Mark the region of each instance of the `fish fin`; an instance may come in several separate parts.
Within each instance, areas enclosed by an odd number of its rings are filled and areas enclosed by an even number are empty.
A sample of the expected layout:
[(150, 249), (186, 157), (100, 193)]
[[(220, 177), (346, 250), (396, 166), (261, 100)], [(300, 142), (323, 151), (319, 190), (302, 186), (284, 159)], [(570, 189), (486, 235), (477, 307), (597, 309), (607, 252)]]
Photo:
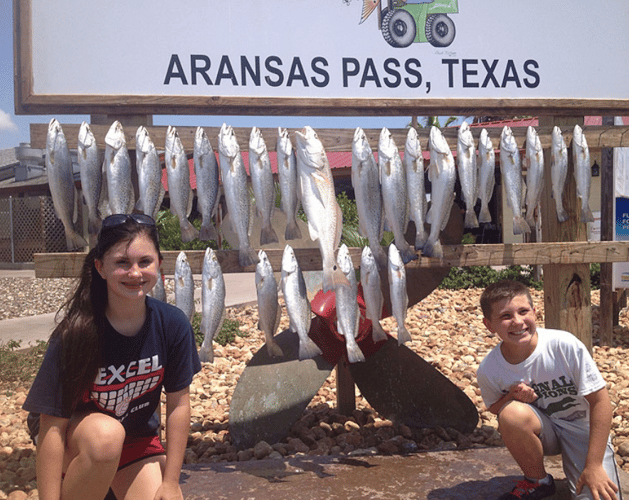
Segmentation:
[(259, 262), (259, 258), (254, 250), (249, 246), (244, 246), (239, 249), (239, 263), (241, 267), (246, 267), (254, 265)]
[(353, 342), (346, 342), (347, 356), (348, 354), (348, 361), (351, 363), (364, 362), (366, 358), (358, 345), (355, 341)]
[(387, 340), (388, 336), (380, 324), (379, 320), (372, 320), (372, 338), (374, 343)]
[(401, 345), (407, 342), (411, 342), (412, 340), (410, 334), (406, 328), (404, 324), (399, 324), (398, 327), (397, 337), (398, 339), (398, 345)]
[(285, 240), (298, 240), (302, 238), (302, 234), (298, 225), (296, 219), (288, 220), (285, 232)]
[(262, 227), (261, 230), (260, 241), (260, 245), (262, 246), (273, 243), (279, 242), (277, 234), (273, 228), (269, 225), (268, 227)]
[(443, 258), (443, 249), (440, 240), (433, 242), (429, 239), (424, 246), (422, 250), (423, 255), (430, 257), (437, 258)]
[(404, 244), (401, 248), (396, 245), (400, 253), (403, 263), (406, 264), (411, 261), (419, 258), (417, 254), (404, 240)]
[(214, 357), (213, 347), (210, 340), (209, 346), (206, 346), (204, 341), (199, 351), (199, 358), (201, 362), (206, 362), (213, 363)]
[(199, 239), (204, 241), (208, 241), (212, 240), (216, 241), (218, 239), (218, 235), (216, 230), (211, 220), (206, 221), (204, 220), (199, 233)]
[(342, 211), (339, 204), (334, 199), (336, 214), (336, 232), (334, 242), (334, 248), (338, 248), (342, 237), (343, 221), (343, 216)]
[(266, 344), (267, 352), (270, 357), (281, 357), (283, 356), (283, 352), (280, 346), (271, 338), (267, 338), (266, 340)]
[(559, 222), (564, 222), (569, 219), (567, 212), (563, 206), (557, 206), (556, 213), (557, 211), (557, 217)]
[(189, 242), (199, 237), (199, 232), (186, 218), (180, 225), (182, 242)]
[(73, 210), (72, 223), (76, 224), (78, 220), (78, 216), (79, 202), (80, 201), (77, 188), (74, 186), (73, 208)]
[(475, 228), (479, 227), (479, 223), (476, 215), (473, 209), (472, 207), (472, 209), (466, 210), (465, 215), (465, 223), (464, 221), (465, 228)]
[(479, 215), (479, 219), (478, 219), (480, 223), (491, 223), (492, 220), (490, 212), (487, 205), (482, 205), (481, 208)]
[(98, 216), (90, 216), (88, 222), (88, 231), (90, 235), (98, 235), (98, 234), (100, 230), (102, 221), (101, 220)]
[(333, 290), (338, 286), (352, 287), (348, 279), (341, 270), (341, 269), (336, 266), (333, 268), (327, 268), (323, 270), (323, 292), (325, 293), (331, 290)]
[(591, 210), (588, 204), (583, 204), (583, 200), (582, 199), (581, 218), (581, 222), (586, 223), (590, 222), (594, 222), (594, 218)]
[(67, 249), (70, 251), (77, 249), (85, 248), (88, 244), (82, 236), (72, 229), (66, 229), (65, 233), (66, 237), (66, 241)]
[(416, 251), (417, 251), (421, 250), (424, 246), (426, 242), (428, 237), (427, 233), (423, 227), (416, 229), (416, 234), (414, 247)]
[(531, 232), (531, 228), (524, 218), (516, 216), (514, 216), (513, 221), (513, 234), (515, 235), (529, 233)]
[(311, 359), (317, 356), (322, 354), (322, 352), (316, 344), (307, 336), (304, 342), (300, 336), (299, 341), (299, 360)]

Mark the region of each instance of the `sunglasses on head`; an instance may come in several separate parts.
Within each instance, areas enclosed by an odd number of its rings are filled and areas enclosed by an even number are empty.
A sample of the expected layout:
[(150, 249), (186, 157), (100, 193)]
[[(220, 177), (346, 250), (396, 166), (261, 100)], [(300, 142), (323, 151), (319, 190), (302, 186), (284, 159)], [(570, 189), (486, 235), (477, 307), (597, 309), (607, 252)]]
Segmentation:
[(156, 224), (153, 218), (147, 215), (140, 213), (136, 213), (132, 214), (114, 214), (107, 217), (102, 221), (102, 229), (108, 229), (116, 227), (122, 225), (126, 223), (130, 220), (132, 220), (139, 224), (149, 226), (154, 228)]

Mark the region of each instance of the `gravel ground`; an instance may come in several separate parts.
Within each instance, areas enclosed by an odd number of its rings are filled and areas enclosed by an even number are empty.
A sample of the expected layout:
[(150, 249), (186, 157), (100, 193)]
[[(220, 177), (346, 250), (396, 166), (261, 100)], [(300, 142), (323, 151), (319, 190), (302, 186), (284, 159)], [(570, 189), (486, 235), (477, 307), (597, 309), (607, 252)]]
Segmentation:
[[(255, 448), (244, 450), (231, 446), (228, 425), (229, 402), (239, 376), (249, 359), (263, 344), (263, 334), (257, 330), (257, 308), (253, 306), (227, 308), (227, 316), (240, 322), (240, 328), (248, 337), (238, 337), (234, 343), (223, 348), (215, 343), (215, 362), (205, 365), (191, 386), (192, 404), (192, 425), (186, 456), (186, 463), (231, 461), (304, 454), (399, 453), (421, 450), (443, 450), (479, 446), (501, 446), (502, 442), (496, 430), (496, 418), (484, 409), (475, 377), (477, 365), (496, 343), (496, 339), (485, 330), (478, 304), (481, 290), (451, 291), (437, 290), (408, 311), (407, 324), (413, 340), (407, 345), (458, 385), (478, 407), (480, 423), (472, 434), (463, 435), (452, 429), (416, 430), (382, 419), (357, 392), (356, 409), (350, 418), (339, 414), (335, 411), (336, 395), (334, 371), (315, 397), (289, 437), (280, 443), (258, 443)], [(0, 381), (0, 499), (37, 498), (33, 447), (26, 433), (25, 413), (20, 409), (29, 387), (8, 387)], [(614, 329), (614, 346), (608, 347), (594, 346), (594, 357), (607, 382), (614, 408), (612, 432), (618, 463), (629, 473), (629, 372), (627, 362), (629, 351), (629, 313), (625, 308), (620, 315), (620, 325)], [(0, 278), (0, 290), (6, 291), (0, 312), (1, 319), (52, 312), (64, 301), (73, 283), (72, 279), (40, 279)], [(543, 293), (534, 291), (533, 296), (538, 315), (538, 323), (543, 326), (544, 310)], [(598, 328), (598, 292), (592, 292), (595, 345)], [(383, 327), (395, 335), (395, 320), (383, 320)], [(289, 326), (284, 308), (280, 330)], [(172, 281), (167, 281), (167, 288), (172, 288)]]

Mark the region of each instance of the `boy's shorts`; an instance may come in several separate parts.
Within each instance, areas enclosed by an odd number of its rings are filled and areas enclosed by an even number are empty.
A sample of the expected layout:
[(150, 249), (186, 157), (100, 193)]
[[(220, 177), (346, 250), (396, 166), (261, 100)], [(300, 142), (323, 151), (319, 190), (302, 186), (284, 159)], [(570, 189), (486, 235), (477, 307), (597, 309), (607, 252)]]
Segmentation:
[[(561, 454), (564, 472), (568, 481), (572, 497), (579, 500), (593, 499), (589, 488), (584, 487), (580, 495), (576, 496), (576, 484), (585, 466), (586, 457), (589, 445), (589, 426), (581, 426), (571, 422), (550, 418), (535, 406), (530, 405), (541, 423), (541, 430), (540, 437), (545, 455), (556, 455)], [(619, 476), (617, 471), (613, 448), (610, 437), (608, 439), (603, 464), (604, 469), (611, 480), (615, 482), (619, 489), (618, 498), (622, 499)]]

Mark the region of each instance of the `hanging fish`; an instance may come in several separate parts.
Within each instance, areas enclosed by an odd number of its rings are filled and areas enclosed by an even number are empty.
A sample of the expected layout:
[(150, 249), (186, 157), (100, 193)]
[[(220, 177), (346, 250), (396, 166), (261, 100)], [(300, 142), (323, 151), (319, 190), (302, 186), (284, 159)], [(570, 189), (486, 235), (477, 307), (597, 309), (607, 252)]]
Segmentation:
[(96, 140), (87, 122), (83, 121), (79, 130), (77, 146), (77, 156), (79, 165), (82, 191), (84, 200), (88, 210), (88, 231), (90, 235), (97, 235), (100, 229), (101, 223), (101, 219), (98, 211), (98, 207), (102, 186), (102, 165)]
[(225, 316), (225, 305), (226, 289), (222, 270), (216, 254), (213, 249), (208, 247), (205, 252), (202, 269), (202, 317), (200, 325), (200, 331), (205, 336), (199, 351), (199, 357), (202, 362), (213, 362), (214, 357), (213, 346), (213, 340), (221, 329)]
[(386, 266), (386, 254), (380, 243), (382, 238), (383, 224), (383, 206), (378, 167), (366, 135), (362, 128), (358, 127), (355, 131), (352, 144), (352, 160), (351, 179), (354, 190), (360, 230), (361, 235), (369, 240), (369, 244), (380, 268), (384, 270)]
[(400, 253), (404, 262), (407, 263), (418, 258), (417, 254), (404, 238), (408, 222), (407, 197), (407, 184), (406, 173), (397, 147), (391, 133), (387, 128), (383, 128), (380, 134), (378, 148), (378, 159), (385, 217), (388, 225), (394, 235), (394, 242)]
[(465, 211), (464, 228), (476, 228), (479, 224), (474, 209), (476, 203), (478, 190), (478, 172), (474, 139), (468, 123), (464, 120), (458, 129), (457, 148), (457, 157), (458, 173), (464, 202), (466, 207)]
[(195, 312), (194, 297), (194, 283), (191, 268), (187, 259), (185, 252), (181, 251), (176, 259), (174, 279), (175, 305), (184, 312), (189, 321), (192, 321)]
[(258, 252), (259, 261), (256, 266), (255, 277), (255, 283), (257, 296), (258, 312), (259, 316), (258, 329), (264, 332), (267, 351), (269, 356), (274, 357), (278, 357), (283, 355), (282, 348), (274, 341), (274, 336), (279, 326), (281, 315), (281, 309), (278, 302), (278, 289), (272, 267), (267, 255), (263, 249)]
[(486, 129), (482, 129), (479, 140), (479, 160), (480, 164), (479, 169), (479, 197), (481, 202), (481, 206), (479, 214), (479, 223), (489, 223), (492, 221), (488, 205), (493, 195), (495, 184), (495, 153), (493, 144)]
[(339, 267), (350, 283), (349, 287), (341, 285), (337, 286), (335, 291), (336, 299), (337, 330), (345, 339), (349, 363), (353, 363), (365, 361), (365, 357), (357, 343), (356, 338), (358, 334), (360, 318), (360, 310), (358, 305), (357, 292), (357, 282), (354, 268), (349, 251), (346, 245), (342, 244), (338, 253), (337, 260)]
[(410, 211), (409, 217), (414, 222), (416, 229), (416, 234), (414, 248), (418, 251), (423, 249), (428, 236), (424, 226), (426, 220), (427, 206), (427, 202), (425, 190), (425, 178), (423, 154), (419, 139), (415, 128), (410, 126), (405, 145), (404, 160), (407, 182), (407, 187)]
[(568, 166), (568, 158), (567, 147), (561, 131), (559, 127), (555, 126), (552, 133), (551, 158), (551, 179), (553, 196), (555, 201), (557, 217), (559, 222), (565, 222), (569, 217), (563, 205), (563, 195), (567, 178)]
[(202, 216), (202, 223), (200, 229), (199, 239), (205, 241), (214, 240), (218, 240), (218, 235), (213, 223), (212, 218), (218, 205), (219, 199), (219, 168), (215, 153), (205, 131), (202, 127), (198, 127), (195, 134), (193, 156), (197, 187), (197, 202), (198, 208)]
[(448, 144), (439, 129), (433, 126), (430, 131), (429, 149), (430, 151), (429, 178), (432, 187), (430, 207), (427, 216), (427, 221), (431, 227), (428, 239), (421, 252), (428, 257), (443, 258), (443, 249), (439, 238), (441, 232), (447, 224), (454, 200), (454, 190), (456, 179), (456, 171), (454, 159)]
[(374, 343), (388, 339), (386, 334), (379, 321), (382, 314), (384, 300), (381, 287), (381, 280), (379, 270), (370, 247), (367, 246), (363, 248), (361, 256), (360, 275), (366, 310), (366, 316), (372, 323), (372, 336)]
[(312, 314), (310, 303), (307, 296), (307, 291), (305, 281), (292, 247), (287, 244), (283, 252), (282, 263), (282, 272), (281, 285), (290, 322), (290, 330), (298, 334), (299, 340), (299, 359), (302, 360), (313, 358), (322, 353), (318, 346), (312, 341), (308, 335), (310, 329)]
[(239, 146), (233, 128), (223, 123), (218, 138), (219, 163), (221, 172), (221, 179), (223, 186), (225, 198), (232, 228), (238, 237), (239, 263), (241, 267), (258, 264), (258, 257), (251, 245), (249, 237), (250, 233), (250, 202), (246, 171)]
[(510, 128), (506, 125), (502, 130), (500, 142), (500, 166), (506, 190), (508, 204), (511, 208), (513, 213), (513, 233), (516, 235), (530, 232), (530, 227), (522, 215), (522, 203), (524, 198), (523, 193), (525, 189), (524, 182), (522, 178), (522, 166), (518, 146)]
[(577, 124), (574, 128), (572, 147), (573, 160), (576, 183), (576, 189), (577, 197), (581, 203), (581, 214), (580, 218), (581, 222), (585, 223), (594, 221), (594, 217), (590, 208), (589, 203), (591, 180), (591, 166), (589, 149), (586, 138), (580, 126)]
[(162, 183), (162, 169), (160, 159), (154, 144), (149, 135), (148, 131), (143, 125), (137, 128), (136, 137), (136, 167), (138, 178), (139, 198), (136, 204), (136, 209), (149, 216), (156, 218), (166, 192)]
[(535, 227), (534, 209), (540, 204), (544, 177), (544, 165), (543, 150), (537, 132), (533, 127), (529, 126), (527, 130), (526, 151), (526, 155), (525, 160), (527, 168), (527, 182), (526, 205), (527, 209), (526, 214), (526, 220), (531, 228)]
[(279, 242), (278, 237), (272, 226), (272, 219), (275, 206), (275, 197), (276, 195), (271, 164), (266, 144), (258, 127), (252, 127), (249, 144), (249, 166), (257, 213), (261, 220), (261, 226), (260, 245), (265, 245)]
[(127, 147), (126, 139), (124, 133), (123, 127), (119, 121), (115, 121), (111, 126), (105, 138), (106, 147), (105, 151), (104, 168), (106, 175), (109, 208), (112, 214), (126, 214), (131, 213), (135, 205), (135, 196), (131, 178), (132, 166)]
[(170, 197), (170, 211), (178, 218), (181, 232), (181, 238), (183, 242), (189, 242), (199, 237), (199, 231), (192, 225), (188, 219), (191, 212), (193, 200), (193, 195), (190, 182), (190, 170), (188, 160), (178, 133), (175, 127), (169, 126), (166, 133), (165, 148), (165, 163), (167, 172), (169, 199)]
[(49, 185), (54, 208), (57, 216), (63, 224), (66, 238), (66, 244), (69, 251), (88, 246), (87, 241), (75, 230), (75, 224), (78, 219), (78, 195), (74, 182), (72, 161), (64, 133), (61, 126), (54, 117), (49, 124), (46, 141), (46, 157), (45, 161)]
[(286, 214), (286, 220), (285, 239), (290, 240), (301, 239), (301, 232), (297, 223), (297, 215), (299, 203), (298, 176), (296, 162), (296, 156), (287, 129), (279, 127), (276, 149), (277, 155), (278, 174), (280, 187), (281, 199), (280, 203), (282, 211)]
[(406, 284), (406, 277), (405, 268), (398, 250), (392, 243), (389, 247), (389, 255), (388, 274), (393, 315), (397, 323), (397, 331), (398, 345), (411, 341), (412, 339), (405, 325), (408, 305), (408, 298)]

